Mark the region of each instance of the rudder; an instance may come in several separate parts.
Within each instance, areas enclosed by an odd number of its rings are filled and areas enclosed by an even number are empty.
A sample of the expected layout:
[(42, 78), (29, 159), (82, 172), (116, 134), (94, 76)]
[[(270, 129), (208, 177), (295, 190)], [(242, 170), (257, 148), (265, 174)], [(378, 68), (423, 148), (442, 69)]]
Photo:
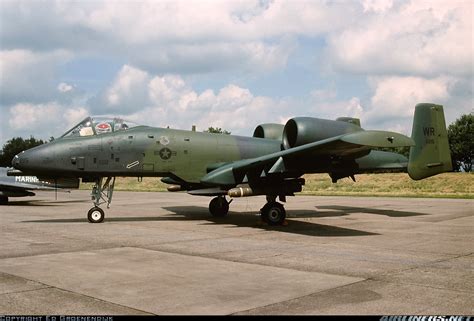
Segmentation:
[(429, 103), (416, 104), (415, 109), (412, 132), (412, 138), (417, 145), (411, 147), (409, 156), (408, 171), (409, 176), (414, 180), (418, 180), (432, 176), (443, 172), (447, 172), (452, 170), (451, 156), (448, 139), (444, 114), (443, 106)]

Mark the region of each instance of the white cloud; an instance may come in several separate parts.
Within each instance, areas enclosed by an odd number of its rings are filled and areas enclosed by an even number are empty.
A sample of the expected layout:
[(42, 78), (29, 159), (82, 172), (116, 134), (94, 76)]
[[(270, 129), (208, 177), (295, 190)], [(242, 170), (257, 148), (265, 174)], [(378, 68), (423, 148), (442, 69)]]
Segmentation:
[(73, 87), (75, 86), (62, 82), (58, 84), (57, 89), (58, 91), (62, 93), (66, 93), (71, 91), (75, 88)]
[(54, 115), (59, 115), (61, 107), (55, 103), (34, 105), (34, 104), (25, 103), (17, 104), (10, 108), (10, 115), (9, 124), (14, 130), (23, 129), (35, 129), (50, 125), (50, 121)]
[(186, 86), (184, 81), (180, 76), (172, 75), (167, 75), (162, 77), (157, 76), (152, 79), (151, 80), (148, 85), (148, 89), (149, 97), (152, 103), (159, 106), (163, 105), (167, 105), (173, 103), (180, 105), (182, 108), (182, 104), (178, 104), (181, 98), (191, 94), (191, 89)]
[[(377, 128), (381, 124), (398, 128), (405, 128), (414, 105), (422, 100), (446, 104), (447, 118), (452, 120), (461, 112), (472, 110), (473, 59), (472, 4), (467, 1), (422, 1), (362, 0), (358, 2), (277, 1), (216, 1), (36, 2), (9, 1), (1, 3), (0, 18), (0, 107), (14, 112), (10, 120), (1, 122), (18, 130), (28, 130), (18, 113), (25, 110), (24, 123), (29, 123), (34, 130), (46, 128), (40, 112), (57, 111), (61, 116), (55, 124), (69, 123), (69, 119), (82, 118), (86, 112), (129, 115), (138, 121), (154, 125), (189, 128), (192, 123), (205, 128), (211, 125), (242, 133), (250, 132), (258, 122), (280, 122), (294, 114), (333, 119), (339, 116), (360, 116), (367, 125)], [(70, 71), (96, 58), (124, 64), (113, 80), (107, 80), (102, 74), (98, 86), (85, 93), (73, 84), (81, 82), (71, 78)], [(328, 81), (329, 87), (304, 92), (305, 97), (273, 98), (287, 96), (286, 89), (277, 93), (288, 74), (292, 82), (299, 74), (303, 80), (316, 70), (324, 69), (326, 63), (332, 73), (314, 75), (315, 83)], [(346, 73), (356, 73), (359, 81), (367, 79), (367, 85), (351, 87)], [(194, 85), (206, 77), (208, 85), (193, 86), (187, 79), (192, 78)], [(88, 107), (78, 101), (93, 96)], [(320, 54), (322, 46), (327, 46), (325, 60)], [(287, 92), (298, 92), (291, 83)], [(63, 66), (73, 59), (73, 66)], [(363, 93), (354, 92), (354, 88), (362, 89)], [(63, 71), (68, 77), (60, 80)], [(100, 85), (106, 88), (97, 94)], [(278, 89), (269, 89), (276, 83)], [(260, 86), (259, 80), (267, 82)]]
[(398, 117), (412, 117), (414, 108), (417, 103), (426, 102), (439, 102), (446, 101), (449, 97), (449, 89), (453, 80), (447, 77), (441, 77), (433, 79), (427, 79), (415, 77), (379, 77), (370, 79), (375, 91), (371, 101), (372, 109), (368, 116), (377, 118)]
[(473, 112), (472, 97), (472, 90), (474, 82), (470, 79), (457, 79), (456, 77), (442, 76), (434, 78), (390, 76), (369, 76), (370, 98), (363, 104), (359, 97), (353, 97), (349, 100), (341, 100), (332, 95), (332, 91), (321, 89), (313, 91), (311, 96), (313, 105), (312, 116), (319, 118), (335, 119), (340, 116), (346, 116), (360, 118), (362, 127), (369, 129), (389, 130), (410, 135), (413, 119), (414, 107), (419, 103), (432, 103), (444, 105), (445, 116), (447, 126), (462, 114)]
[[(162, 127), (170, 126), (174, 128), (188, 129), (193, 125), (197, 125), (199, 130), (203, 130), (211, 126), (217, 126), (234, 132), (249, 133), (261, 122), (279, 122), (280, 115), (285, 114), (289, 106), (287, 102), (274, 100), (268, 97), (253, 95), (249, 89), (240, 87), (234, 84), (226, 85), (216, 93), (211, 89), (206, 89), (199, 93), (188, 84), (181, 76), (173, 75), (153, 76), (131, 66), (124, 66), (110, 88), (106, 89), (104, 96), (110, 98), (112, 94), (116, 98), (103, 101), (105, 108), (115, 108), (126, 99), (128, 105), (136, 107), (125, 109), (113, 109), (124, 117), (139, 123)], [(148, 92), (143, 94), (143, 88)]]
[(360, 99), (357, 97), (353, 97), (348, 100), (338, 100), (334, 99), (324, 100), (317, 99), (312, 101), (311, 103), (314, 107), (312, 109), (310, 114), (304, 115), (312, 117), (327, 119), (335, 119), (339, 117), (346, 117), (363, 118), (364, 112), (364, 108), (361, 103)]
[(353, 10), (351, 5), (327, 4), (310, 1), (260, 1), (256, 0), (244, 1), (187, 1), (151, 1), (129, 2), (105, 2), (86, 8), (70, 3), (62, 3), (60, 11), (57, 4), (54, 11), (56, 19), (65, 19), (69, 24), (86, 26), (97, 32), (118, 35), (130, 44), (140, 44), (156, 41), (207, 41), (214, 39), (218, 42), (227, 41), (252, 41), (266, 37), (272, 37), (290, 34), (299, 34), (314, 35), (332, 30), (343, 23), (334, 18), (338, 15)]
[(395, 2), (388, 0), (362, 0), (363, 13), (358, 14), (358, 21), (328, 35), (328, 46), (326, 50), (326, 60), (332, 67), (334, 73), (353, 73), (366, 77), (369, 88), (366, 94), (366, 106), (359, 111), (363, 123), (372, 128), (385, 128), (410, 133), (414, 107), (419, 102), (431, 102), (445, 105), (446, 120), (448, 124), (461, 114), (472, 110), (474, 63), (472, 17), (472, 4), (468, 1), (415, 1)]
[(360, 99), (357, 97), (353, 97), (349, 102), (346, 108), (345, 109), (346, 115), (350, 117), (359, 118), (363, 115), (364, 111), (364, 109), (361, 104)]
[[(329, 38), (328, 57), (336, 69), (357, 73), (405, 75), (410, 74), (433, 77), (444, 74), (464, 76), (473, 74), (473, 58), (472, 4), (467, 1), (430, 1), (426, 2), (412, 1), (392, 7), (385, 5), (383, 0), (380, 8), (384, 8), (384, 13), (370, 11), (360, 16), (360, 20), (352, 25), (348, 25), (345, 30), (332, 34)], [(378, 8), (379, 2), (369, 1), (365, 8)]]
[(393, 0), (363, 0), (362, 3), (364, 8), (364, 12), (371, 11), (382, 13), (386, 11), (392, 7), (393, 5)]
[(310, 91), (310, 104), (314, 105), (312, 115), (308, 115), (320, 118), (335, 119), (339, 117), (349, 117), (360, 118), (364, 113), (364, 107), (363, 107), (359, 97), (353, 97), (348, 100), (346, 99), (342, 100), (337, 98), (337, 90), (332, 86), (328, 88), (317, 89)]
[(65, 122), (65, 128), (68, 129), (75, 125), (84, 119), (88, 116), (89, 116), (89, 111), (84, 107), (68, 107), (64, 112), (62, 118)]
[(144, 107), (143, 104), (146, 99), (146, 87), (149, 80), (149, 76), (147, 72), (141, 70), (128, 65), (124, 65), (119, 72), (113, 83), (104, 94), (103, 100), (100, 103), (104, 106), (106, 110), (117, 112), (120, 112)]
[(316, 101), (327, 101), (334, 100), (337, 96), (337, 90), (334, 88), (324, 88), (322, 89), (318, 89), (312, 90), (310, 94), (312, 99)]
[[(78, 55), (103, 55), (125, 57), (129, 63), (152, 72), (169, 73), (211, 72), (223, 70), (266, 71), (284, 67), (290, 54), (295, 50), (295, 39), (300, 36), (314, 37), (345, 26), (354, 16), (355, 4), (329, 4), (310, 1), (260, 1), (256, 0), (240, 1), (143, 1), (116, 2), (27, 2), (15, 1), (2, 3), (0, 41), (6, 48), (28, 48), (33, 51), (53, 51), (63, 48)], [(341, 14), (346, 19), (338, 19)]]
[[(416, 104), (425, 102), (444, 105), (447, 123), (453, 120), (453, 114), (466, 108), (462, 106), (453, 105), (453, 99), (454, 91), (459, 84), (455, 78), (443, 76), (435, 78), (407, 77), (388, 76), (386, 77), (371, 77), (369, 81), (370, 85), (373, 89), (373, 93), (368, 107), (362, 109), (359, 114), (363, 125), (371, 129), (382, 129), (400, 132), (409, 135), (411, 131), (414, 109)], [(461, 104), (466, 104), (466, 100), (461, 99)]]
[(18, 49), (12, 50), (4, 50), (0, 51), (0, 84), (1, 90), (0, 101), (7, 104), (17, 101), (47, 101), (56, 95), (55, 80), (55, 70), (59, 64), (66, 62), (71, 58), (71, 54), (62, 50), (44, 53)]
[(48, 138), (52, 136), (58, 136), (87, 116), (88, 112), (86, 108), (78, 106), (64, 106), (54, 102), (42, 104), (21, 103), (13, 105), (9, 109), (9, 118), (8, 123), (13, 133), (21, 133), (29, 135), (33, 135), (38, 138)]

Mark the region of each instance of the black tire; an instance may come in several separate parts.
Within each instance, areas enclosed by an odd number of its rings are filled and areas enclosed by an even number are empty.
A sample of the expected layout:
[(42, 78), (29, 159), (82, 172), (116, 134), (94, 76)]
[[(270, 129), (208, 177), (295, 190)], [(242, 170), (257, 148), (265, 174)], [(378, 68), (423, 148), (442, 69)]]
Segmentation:
[(7, 205), (8, 203), (8, 197), (6, 196), (0, 196), (0, 205)]
[(269, 208), (273, 202), (268, 202), (270, 203), (266, 203), (260, 210), (261, 218), (263, 221), (268, 223), (267, 220), (266, 215), (264, 213), (268, 212)]
[(229, 204), (225, 198), (223, 197), (216, 197), (211, 200), (211, 201), (209, 205), (209, 210), (212, 216), (215, 217), (223, 217), (227, 215), (229, 210)]
[(105, 217), (104, 211), (101, 208), (97, 207), (92, 207), (88, 212), (88, 219), (90, 223), (102, 223)]
[(270, 225), (282, 225), (286, 218), (286, 212), (283, 205), (277, 202), (270, 202), (272, 203), (267, 203), (262, 209), (262, 219)]

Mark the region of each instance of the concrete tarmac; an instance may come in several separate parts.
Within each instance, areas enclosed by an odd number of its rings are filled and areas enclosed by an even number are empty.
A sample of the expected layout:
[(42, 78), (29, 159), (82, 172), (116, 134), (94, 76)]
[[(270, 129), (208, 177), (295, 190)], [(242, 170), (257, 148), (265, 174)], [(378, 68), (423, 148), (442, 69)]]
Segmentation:
[(474, 200), (299, 196), (289, 199), (286, 205), (288, 226), (273, 227), (262, 224), (258, 212), (265, 202), (265, 197), (253, 197), (233, 200), (228, 217), (212, 218), (208, 212), (209, 198), (192, 196), (180, 193), (115, 192), (112, 207), (106, 211), (105, 221), (100, 224), (89, 224), (85, 215), (91, 206), (89, 191), (74, 191), (69, 194), (59, 193), (56, 201), (53, 193), (41, 193), (34, 197), (11, 199), (10, 205), (0, 207), (0, 314), (88, 314), (116, 315), (133, 314), (284, 314), (289, 315), (312, 314), (399, 314), (474, 315)]

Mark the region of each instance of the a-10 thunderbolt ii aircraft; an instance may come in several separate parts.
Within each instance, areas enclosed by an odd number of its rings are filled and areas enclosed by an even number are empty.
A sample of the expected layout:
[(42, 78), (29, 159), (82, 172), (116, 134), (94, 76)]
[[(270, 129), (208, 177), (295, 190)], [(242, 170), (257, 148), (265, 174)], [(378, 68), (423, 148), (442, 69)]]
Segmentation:
[[(109, 208), (114, 188), (115, 177), (162, 177), (162, 181), (169, 184), (168, 191), (186, 191), (191, 195), (214, 196), (209, 205), (209, 212), (214, 216), (225, 216), (228, 212), (230, 203), (225, 196), (233, 198), (257, 195), (266, 195), (267, 202), (261, 210), (262, 219), (272, 225), (282, 224), (286, 216), (284, 206), (277, 201), (285, 202), (287, 197), (301, 191), (304, 184), (303, 173), (328, 173), (333, 182), (345, 177), (354, 178), (354, 174), (385, 171), (407, 171), (411, 179), (419, 180), (452, 169), (443, 109), (440, 105), (424, 103), (416, 105), (411, 138), (395, 132), (362, 129), (358, 119), (346, 117), (330, 120), (305, 117), (292, 118), (285, 125), (275, 124), (264, 124), (257, 126), (252, 137), (225, 135), (136, 125), (118, 118), (109, 119), (97, 117), (89, 117), (52, 142), (25, 151), (15, 156), (11, 164), (20, 172), (33, 174), (42, 177), (80, 177), (83, 181), (95, 183), (92, 192), (93, 207), (88, 211), (88, 220), (92, 223), (103, 222), (104, 212), (99, 206), (106, 203)], [(378, 148), (402, 147), (411, 145), (409, 159), (400, 154), (374, 150)]]

